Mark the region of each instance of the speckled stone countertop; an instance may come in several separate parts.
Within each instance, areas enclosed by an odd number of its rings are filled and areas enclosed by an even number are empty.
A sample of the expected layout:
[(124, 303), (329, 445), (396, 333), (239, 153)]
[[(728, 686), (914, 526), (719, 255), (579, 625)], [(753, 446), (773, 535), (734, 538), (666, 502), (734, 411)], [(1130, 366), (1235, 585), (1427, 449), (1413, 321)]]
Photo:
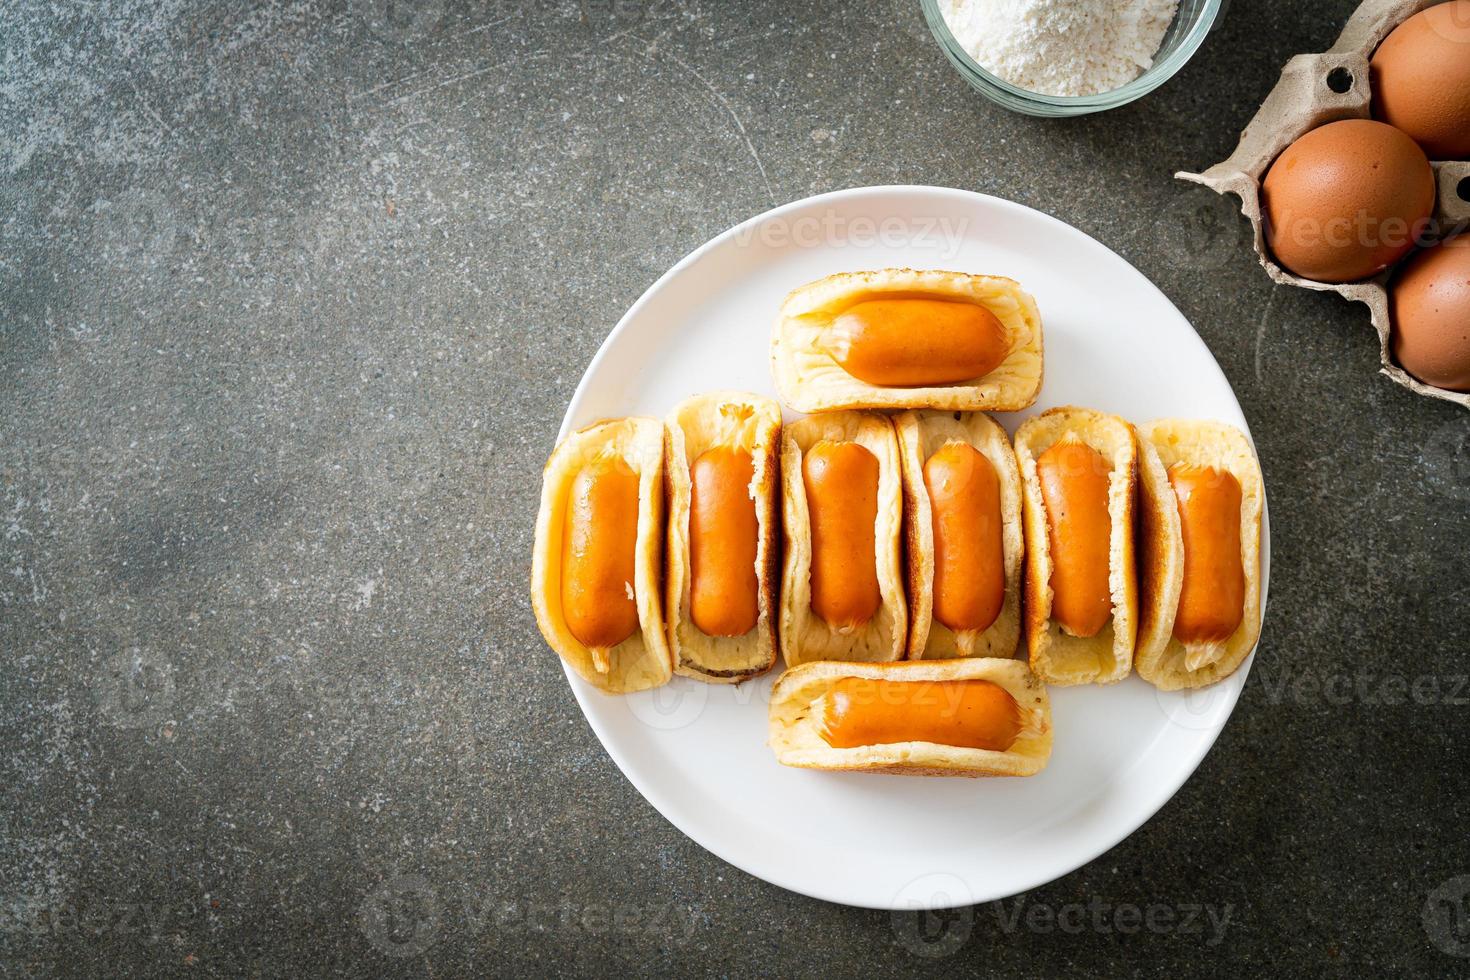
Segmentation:
[[(748, 973), (839, 976), (914, 969), (1016, 976), (1257, 973), (1442, 974), (1467, 967), (1470, 774), (1469, 415), (1382, 379), (1367, 313), (1332, 296), (1272, 285), (1250, 253), (1232, 203), (1169, 176), (1223, 158), (1290, 53), (1327, 47), (1353, 3), (1239, 0), (1184, 73), (1142, 102), (1100, 117), (1050, 122), (1008, 115), (970, 92), (929, 37), (916, 2), (586, 0), (553, 4), (140, 2), (68, 5), (19, 0), (0, 6), (0, 854), (0, 974)], [(1262, 652), (1233, 720), (1196, 774), (1154, 820), (1093, 864), (1016, 900), (923, 919), (836, 907), (783, 892), (725, 864), (682, 836), (625, 781), (592, 734), (536, 630), (525, 587), (540, 471), (575, 383), (611, 324), (662, 271), (712, 235), (775, 204), (827, 190), (885, 182), (972, 187), (1043, 209), (1099, 238), (1152, 278), (1196, 326), (1234, 385), (1256, 437), (1270, 490), (1275, 562)]]

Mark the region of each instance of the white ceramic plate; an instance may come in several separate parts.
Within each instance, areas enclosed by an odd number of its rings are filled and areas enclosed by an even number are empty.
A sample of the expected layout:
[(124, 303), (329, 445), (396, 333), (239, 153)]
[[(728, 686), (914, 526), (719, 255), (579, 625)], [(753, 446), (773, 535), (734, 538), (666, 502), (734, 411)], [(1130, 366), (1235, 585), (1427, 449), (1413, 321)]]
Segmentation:
[[(567, 671), (578, 702), (612, 758), (648, 801), (685, 834), (729, 863), (781, 887), (833, 902), (876, 908), (944, 908), (1003, 898), (1046, 883), (1098, 857), (1150, 818), (1193, 772), (1228, 719), (1250, 667), (1250, 661), (1230, 679), (1202, 692), (1162, 694), (1135, 676), (1114, 687), (1052, 688), (1055, 745), (1048, 769), (1033, 778), (974, 780), (806, 771), (779, 766), (765, 743), (769, 693), (777, 671), (734, 688), (678, 677), (661, 689), (626, 697), (605, 696)], [(676, 402), (695, 393), (726, 387), (775, 394), (768, 366), (769, 335), (778, 305), (789, 289), (832, 273), (892, 266), (941, 268), (1014, 277), (1037, 298), (1045, 327), (1045, 385), (1032, 411), (997, 416), (1012, 432), (1023, 418), (1049, 407), (1071, 403), (1111, 411), (1137, 422), (1172, 415), (1214, 418), (1247, 428), (1231, 387), (1191, 326), (1162, 293), (1123, 259), (1087, 235), (1047, 215), (1014, 203), (962, 190), (897, 185), (824, 194), (772, 210), (712, 239), (661, 277), (622, 318), (588, 368), (568, 408), (561, 435), (601, 418), (634, 414), (662, 418)], [(1269, 528), (1263, 527), (1263, 590), (1269, 563)]]

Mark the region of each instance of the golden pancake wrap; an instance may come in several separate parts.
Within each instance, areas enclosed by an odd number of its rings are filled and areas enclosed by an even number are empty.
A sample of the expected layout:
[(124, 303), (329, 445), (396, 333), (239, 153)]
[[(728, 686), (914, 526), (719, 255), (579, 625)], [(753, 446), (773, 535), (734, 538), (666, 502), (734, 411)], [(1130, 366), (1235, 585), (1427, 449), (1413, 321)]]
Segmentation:
[[(781, 472), (785, 553), (780, 596), (780, 642), (786, 665), (793, 666), (813, 660), (890, 661), (902, 658), (907, 638), (907, 614), (903, 592), (900, 547), (902, 503), (902, 478), (896, 437), (891, 421), (883, 414), (862, 412), (835, 412), (805, 417), (785, 426), (782, 433)], [(811, 609), (810, 573), (812, 560), (812, 541), (803, 472), (804, 453), (823, 440), (857, 442), (874, 454), (880, 466), (875, 534), (875, 563), (881, 598), (880, 610), (863, 626), (846, 630), (834, 629)]]
[[(780, 571), (779, 515), (777, 511), (781, 410), (773, 399), (744, 392), (722, 391), (691, 397), (678, 405), (667, 418), (668, 531), (665, 552), (665, 602), (669, 643), (677, 673), (717, 683), (735, 683), (765, 671), (775, 664), (777, 653), (777, 594)], [(690, 618), (691, 572), (689, 523), (692, 495), (690, 464), (706, 451), (723, 445), (751, 452), (754, 472), (749, 491), (755, 505), (758, 529), (756, 572), (759, 611), (756, 626), (740, 637), (710, 636), (699, 629)]]
[[(1138, 618), (1134, 528), (1137, 447), (1132, 427), (1119, 417), (1088, 409), (1069, 406), (1051, 409), (1023, 423), (1015, 436), (1015, 449), (1024, 489), (1024, 520), (1027, 545), (1024, 628), (1031, 667), (1048, 684), (1116, 683), (1128, 676), (1132, 663)], [(1112, 602), (1112, 617), (1096, 636), (1083, 638), (1067, 634), (1052, 618), (1052, 565), (1047, 516), (1037, 472), (1037, 458), (1069, 433), (1074, 433), (1110, 462), (1108, 509), (1110, 521), (1109, 589)]]
[[(909, 622), (908, 660), (962, 657), (1014, 657), (1020, 639), (1021, 573), (1025, 548), (1022, 515), (1022, 485), (1014, 451), (1004, 430), (984, 413), (925, 410), (905, 412), (895, 418), (904, 478), (904, 518), (907, 564)], [(999, 481), (1002, 523), (1005, 591), (1003, 605), (994, 623), (985, 630), (953, 631), (933, 617), (935, 558), (931, 505), (922, 469), (932, 454), (954, 441), (974, 447), (993, 465)]]
[[(958, 659), (880, 664), (825, 662), (809, 663), (784, 672), (774, 687), (770, 703), (768, 741), (780, 764), (800, 768), (943, 776), (1029, 776), (1041, 771), (1049, 761), (1053, 739), (1050, 703), (1045, 686), (1021, 660), (993, 658)], [(1001, 686), (1017, 701), (1024, 729), (1009, 750), (1003, 752), (917, 741), (842, 748), (831, 747), (822, 736), (816, 710), (818, 702), (835, 683), (848, 676), (888, 681), (931, 681), (986, 680)]]
[[(1265, 489), (1259, 463), (1247, 436), (1235, 427), (1219, 422), (1184, 419), (1162, 419), (1139, 426), (1141, 508), (1140, 533), (1140, 584), (1143, 597), (1135, 665), (1140, 676), (1164, 691), (1206, 686), (1231, 675), (1255, 647), (1261, 628), (1261, 574), (1260, 541)], [(1245, 577), (1244, 609), (1239, 627), (1222, 643), (1187, 647), (1172, 635), (1183, 583), (1184, 549), (1176, 497), (1168, 478), (1168, 468), (1179, 462), (1216, 468), (1231, 473), (1240, 484), (1242, 565)]]
[[(635, 417), (602, 421), (570, 434), (554, 451), (543, 472), (543, 485), (534, 539), (531, 590), (533, 609), (545, 641), (585, 680), (607, 693), (626, 693), (661, 686), (672, 677), (673, 664), (665, 635), (660, 584), (660, 563), (664, 530), (663, 425), (656, 419)], [(570, 632), (562, 611), (562, 559), (566, 509), (570, 488), (580, 470), (603, 453), (617, 453), (638, 476), (639, 509), (636, 536), (634, 596), (638, 614), (639, 630), (609, 651), (610, 669), (606, 674), (595, 669), (591, 651)]]
[[(1033, 404), (1042, 383), (1043, 351), (1041, 318), (1034, 299), (1012, 279), (938, 270), (883, 269), (832, 275), (794, 290), (783, 302), (772, 334), (772, 372), (783, 402), (796, 411), (811, 412), (869, 408), (882, 409), (930, 408), (954, 410), (1015, 411)], [(1006, 331), (1009, 352), (1000, 365), (984, 376), (959, 383), (927, 387), (888, 387), (872, 385), (848, 373), (826, 349), (833, 321), (850, 306), (896, 294), (909, 298), (975, 302), (992, 312)]]

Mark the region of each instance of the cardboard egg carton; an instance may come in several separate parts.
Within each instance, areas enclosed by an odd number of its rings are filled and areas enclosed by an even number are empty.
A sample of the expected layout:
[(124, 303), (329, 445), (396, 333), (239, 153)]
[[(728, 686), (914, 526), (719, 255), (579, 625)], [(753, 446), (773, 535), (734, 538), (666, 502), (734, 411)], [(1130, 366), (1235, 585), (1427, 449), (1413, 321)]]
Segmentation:
[[(1305, 132), (1342, 119), (1371, 118), (1369, 59), (1383, 38), (1409, 17), (1441, 0), (1365, 0), (1349, 19), (1336, 43), (1326, 53), (1294, 56), (1287, 63), (1278, 82), (1243, 132), (1233, 155), (1202, 173), (1178, 172), (1176, 177), (1237, 195), (1253, 229), (1255, 252), (1273, 281), (1321, 291), (1333, 291), (1347, 299), (1366, 304), (1380, 339), (1381, 372), (1413, 392), (1470, 407), (1470, 394), (1445, 390), (1418, 382), (1390, 359), (1390, 318), (1387, 283), (1395, 269), (1391, 268), (1372, 279), (1344, 284), (1327, 284), (1298, 277), (1276, 264), (1264, 242), (1260, 193), (1262, 177), (1276, 157)], [(1461, 184), (1470, 178), (1470, 161), (1432, 162), (1437, 178), (1436, 225), (1445, 232), (1470, 221), (1470, 200), (1461, 194)]]

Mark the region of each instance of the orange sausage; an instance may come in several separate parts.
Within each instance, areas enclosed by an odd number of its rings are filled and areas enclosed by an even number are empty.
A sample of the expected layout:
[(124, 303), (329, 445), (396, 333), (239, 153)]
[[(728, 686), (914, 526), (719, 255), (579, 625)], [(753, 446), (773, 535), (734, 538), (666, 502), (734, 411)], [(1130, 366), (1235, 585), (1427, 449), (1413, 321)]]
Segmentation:
[(758, 618), (758, 585), (755, 565), (758, 539), (758, 520), (750, 488), (753, 478), (752, 453), (728, 447), (714, 447), (701, 454), (689, 468), (692, 488), (689, 522), (691, 577), (691, 618), (696, 627), (711, 636), (739, 637), (755, 626)]
[(1173, 633), (1183, 643), (1219, 642), (1233, 634), (1243, 618), (1245, 581), (1241, 545), (1241, 486), (1233, 474), (1213, 468), (1179, 463), (1169, 469), (1169, 478), (1175, 494), (1181, 523), (1184, 551), (1183, 583)]
[(570, 488), (563, 538), (561, 589), (563, 616), (572, 635), (591, 651), (596, 668), (603, 673), (611, 669), (606, 651), (627, 639), (640, 627), (634, 591), (636, 539), (639, 509), (639, 477), (620, 456), (602, 456), (585, 466), (574, 479)]
[(881, 594), (877, 578), (875, 532), (879, 475), (878, 459), (866, 448), (854, 442), (821, 441), (806, 452), (803, 462), (803, 477), (810, 518), (812, 557), (810, 579), (811, 609), (834, 629), (852, 628), (868, 622), (881, 606)]
[(925, 464), (923, 473), (931, 507), (934, 546), (933, 617), (951, 630), (985, 630), (995, 621), (1004, 600), (1005, 584), (999, 480), (991, 460), (971, 446), (957, 441), (939, 448)]
[(1108, 509), (1110, 464), (1101, 454), (1070, 433), (1037, 458), (1037, 471), (1048, 523), (1048, 536), (1052, 566), (1051, 585), (1054, 595), (1051, 615), (1067, 633), (1079, 637), (1095, 637), (1111, 616), (1109, 565), (1111, 525)]
[(1009, 751), (1024, 726), (1020, 708), (1013, 696), (1001, 686), (987, 680), (915, 681), (891, 681), (849, 677), (838, 680), (823, 697), (820, 734), (834, 749), (913, 741), (997, 751)]
[(915, 298), (888, 298), (857, 303), (834, 320), (832, 355), (849, 374), (872, 385), (896, 387), (915, 387), (952, 384), (982, 377), (995, 369), (1008, 355), (1006, 328), (988, 309), (975, 303)]

